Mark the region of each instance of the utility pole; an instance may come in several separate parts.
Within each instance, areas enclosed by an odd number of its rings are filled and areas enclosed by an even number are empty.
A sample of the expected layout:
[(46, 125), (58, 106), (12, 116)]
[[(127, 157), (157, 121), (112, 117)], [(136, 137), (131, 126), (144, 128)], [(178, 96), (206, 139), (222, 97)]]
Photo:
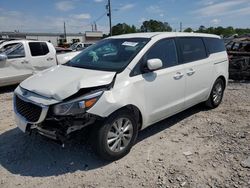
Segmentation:
[(109, 18), (109, 22), (110, 32), (110, 36), (112, 36), (112, 27), (111, 14), (111, 4), (110, 0), (108, 0), (108, 6), (107, 4), (106, 8), (108, 12), (107, 15)]
[(180, 22), (180, 32), (182, 32), (182, 22)]
[(95, 21), (94, 24), (94, 31), (97, 31), (97, 25)]
[(67, 39), (66, 30), (66, 25), (64, 21), (64, 38), (66, 43), (67, 43)]

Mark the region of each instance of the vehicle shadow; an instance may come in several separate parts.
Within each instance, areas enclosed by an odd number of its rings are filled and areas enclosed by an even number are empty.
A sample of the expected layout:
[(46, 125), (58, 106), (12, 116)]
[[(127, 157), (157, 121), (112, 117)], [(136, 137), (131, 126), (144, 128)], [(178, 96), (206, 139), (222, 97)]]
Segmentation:
[(17, 128), (15, 128), (4, 133), (0, 135), (0, 162), (2, 166), (10, 172), (14, 174), (19, 174), (23, 176), (42, 177), (54, 176), (77, 171), (77, 170), (84, 171), (91, 169), (95, 169), (103, 166), (107, 164), (107, 162), (101, 161), (92, 151), (90, 147), (85, 140), (79, 138), (73, 139), (68, 142), (64, 148), (57, 143), (51, 140), (35, 134), (30, 135), (24, 134)]
[[(17, 127), (0, 135), (0, 162), (3, 167), (13, 174), (20, 174), (21, 176), (44, 177), (54, 176), (77, 171), (85, 171), (100, 168), (110, 163), (111, 162), (106, 162), (98, 158), (93, 152), (87, 140), (83, 138), (83, 136), (79, 134), (67, 144), (65, 148), (63, 148), (52, 140), (46, 139), (39, 135), (29, 135), (23, 134)], [(139, 133), (137, 143), (174, 125), (187, 117), (206, 109), (200, 106), (195, 106), (195, 107), (180, 113), (172, 117), (155, 124), (144, 130)]]
[(0, 87), (0, 94), (12, 92), (15, 90), (18, 85), (12, 85), (10, 86), (6, 86)]
[(161, 121), (152, 125), (145, 129), (139, 132), (137, 143), (141, 142), (142, 141), (147, 138), (156, 134), (173, 126), (184, 119), (202, 111), (207, 111), (208, 109), (203, 105), (200, 104), (177, 114)]

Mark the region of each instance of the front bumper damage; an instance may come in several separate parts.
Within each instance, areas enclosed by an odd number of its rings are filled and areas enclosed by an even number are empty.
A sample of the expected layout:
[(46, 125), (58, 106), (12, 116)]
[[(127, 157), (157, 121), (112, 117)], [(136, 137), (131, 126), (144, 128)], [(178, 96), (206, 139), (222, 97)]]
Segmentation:
[(30, 131), (33, 131), (34, 129), (40, 134), (49, 138), (63, 142), (69, 138), (70, 138), (71, 134), (84, 128), (95, 123), (96, 121), (101, 119), (101, 118), (91, 114), (86, 113), (81, 115), (76, 116), (64, 117), (55, 117), (51, 116), (46, 118), (42, 123), (34, 125), (31, 125)]
[(35, 132), (39, 133), (39, 134), (54, 140), (57, 140), (63, 143), (71, 136), (71, 133), (78, 131), (89, 125), (94, 124), (97, 120), (101, 120), (102, 118), (98, 116), (87, 113), (77, 115), (73, 116), (55, 116), (51, 111), (49, 107), (41, 104), (35, 103), (34, 101), (30, 101), (21, 95), (15, 94), (13, 102), (14, 102), (14, 110), (16, 123), (19, 128), (24, 132), (30, 133)]

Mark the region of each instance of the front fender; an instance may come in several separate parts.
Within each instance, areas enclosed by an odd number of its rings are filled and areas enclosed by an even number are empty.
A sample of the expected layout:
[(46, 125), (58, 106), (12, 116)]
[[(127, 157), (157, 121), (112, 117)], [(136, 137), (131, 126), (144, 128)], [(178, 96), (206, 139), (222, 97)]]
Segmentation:
[[(145, 102), (144, 97), (140, 96), (139, 97), (139, 92), (136, 92), (136, 88), (134, 84), (132, 83), (127, 82), (122, 84), (118, 87), (113, 88), (110, 90), (104, 92), (103, 94), (94, 106), (86, 112), (100, 116), (104, 118), (107, 117), (114, 112), (128, 105), (133, 105), (137, 107), (140, 111), (142, 115), (142, 120), (147, 120), (147, 117), (144, 116), (145, 112), (144, 111)], [(143, 121), (144, 125), (145, 121)]]

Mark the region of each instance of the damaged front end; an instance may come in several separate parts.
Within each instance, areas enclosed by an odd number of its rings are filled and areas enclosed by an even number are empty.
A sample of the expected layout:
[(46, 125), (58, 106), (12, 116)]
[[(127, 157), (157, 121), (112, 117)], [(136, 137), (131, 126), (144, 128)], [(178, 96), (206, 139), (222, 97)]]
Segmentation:
[(84, 114), (72, 116), (56, 117), (52, 116), (45, 119), (42, 123), (35, 125), (31, 125), (29, 132), (34, 130), (38, 132), (40, 134), (54, 140), (58, 140), (62, 142), (63, 144), (71, 135), (71, 133), (78, 131), (89, 125), (94, 124), (97, 120), (101, 120), (102, 118), (91, 114), (85, 113)]
[(102, 86), (81, 89), (75, 94), (65, 99), (61, 102), (56, 102), (52, 100), (54, 104), (49, 104), (45, 105), (34, 101), (38, 101), (39, 100), (35, 99), (40, 97), (39, 102), (45, 100), (38, 95), (34, 93), (28, 91), (20, 87), (15, 91), (14, 98), (14, 108), (16, 119), (17, 124), (20, 129), (24, 132), (36, 132), (42, 135), (55, 140), (61, 141), (63, 144), (71, 135), (71, 134), (93, 124), (98, 121), (102, 120), (103, 118), (93, 114), (87, 112), (99, 99), (105, 91), (110, 89), (112, 87), (114, 80), (110, 84)]

